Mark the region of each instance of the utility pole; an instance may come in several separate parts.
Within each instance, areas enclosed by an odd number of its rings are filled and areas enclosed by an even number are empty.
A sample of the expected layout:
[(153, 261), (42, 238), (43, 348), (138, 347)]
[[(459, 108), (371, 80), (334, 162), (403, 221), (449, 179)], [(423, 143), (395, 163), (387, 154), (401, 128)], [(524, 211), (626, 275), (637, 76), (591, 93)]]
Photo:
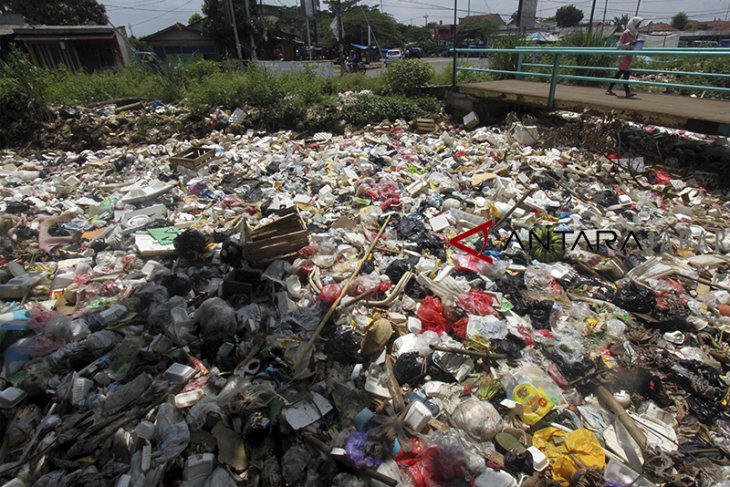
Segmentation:
[(452, 36), (453, 52), (453, 58), (452, 81), (452, 88), (455, 88), (457, 83), (457, 70), (456, 72), (457, 64), (457, 53), (456, 48), (457, 44), (456, 42), (457, 20), (457, 16), (458, 0), (454, 0), (454, 19)]
[(337, 0), (336, 7), (336, 15), (338, 36), (339, 50), (339, 62), (341, 69), (341, 75), (344, 75), (346, 71), (344, 56), (343, 30), (342, 25), (342, 17), (341, 0)]
[(517, 19), (517, 26), (518, 30), (520, 30), (522, 26), (523, 3), (523, 0), (519, 0), (518, 6)]
[[(253, 33), (252, 30), (249, 26), (249, 46), (251, 58), (253, 60), (257, 60), (256, 49)], [(249, 0), (244, 0), (245, 15), (249, 22), (250, 27), (250, 19)]]
[(233, 29), (234, 36), (234, 40), (237, 54), (239, 61), (242, 61), (242, 57), (241, 46), (238, 34), (237, 25), (235, 17), (235, 13), (233, 7), (232, 0), (227, 0), (226, 4), (230, 17)]
[(422, 16), (424, 17), (425, 21), (425, 26), (429, 25), (428, 24), (428, 18), (429, 16), (427, 15)]
[(605, 2), (603, 16), (602, 24), (605, 26), (607, 12), (608, 0), (605, 0)]
[(467, 17), (471, 16), (470, 15), (470, 4), (471, 0), (468, 0), (467, 11)]
[(638, 16), (639, 14), (640, 7), (641, 3), (641, 0), (638, 0), (635, 16)]
[(594, 16), (596, 4), (596, 0), (593, 0), (591, 10), (589, 23), (589, 27), (588, 29), (589, 33), (592, 31)]

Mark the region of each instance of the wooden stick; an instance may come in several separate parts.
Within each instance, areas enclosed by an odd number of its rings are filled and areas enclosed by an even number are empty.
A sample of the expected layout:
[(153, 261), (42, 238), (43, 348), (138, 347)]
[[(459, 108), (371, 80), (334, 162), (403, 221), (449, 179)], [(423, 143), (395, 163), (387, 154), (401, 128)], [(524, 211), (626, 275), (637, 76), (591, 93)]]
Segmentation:
[(496, 360), (501, 359), (508, 359), (507, 355), (503, 354), (494, 353), (468, 350), (459, 348), (442, 345), (435, 344), (431, 344), (430, 347), (433, 350), (437, 351), (441, 351), (472, 356), (474, 357), (481, 358)]
[(624, 408), (616, 400), (610, 392), (604, 386), (600, 385), (596, 387), (596, 394), (600, 403), (618, 417), (619, 420), (627, 430), (632, 437), (638, 444), (642, 451), (645, 451), (647, 444), (647, 438), (643, 431), (639, 428), (634, 420), (629, 416)]
[(392, 404), (396, 414), (401, 413), (405, 408), (405, 403), (402, 390), (395, 377), (393, 370), (393, 359), (389, 354), (385, 359), (385, 367), (388, 378), (388, 388), (391, 395)]
[(494, 225), (492, 229), (495, 230), (499, 228), (509, 217), (526, 199), (530, 194), (530, 192), (526, 191), (522, 198), (501, 217), (499, 219)]
[[(336, 461), (350, 468), (354, 468), (350, 464), (341, 458), (331, 455), (329, 446), (309, 433), (305, 433), (301, 435), (303, 439), (312, 446)], [(381, 473), (373, 469), (367, 469), (365, 470), (357, 470), (357, 472), (367, 477), (372, 478), (393, 487), (397, 487), (398, 483), (396, 480)]]
[(342, 287), (340, 294), (332, 304), (327, 312), (320, 322), (314, 333), (303, 349), (293, 366), (295, 374), (313, 347), (315, 342), (319, 337), (325, 325), (333, 315), (335, 310), (343, 298), (350, 283), (359, 272), (363, 264), (373, 250), (391, 219), (392, 214), (388, 216), (362, 258), (359, 260), (358, 264)]

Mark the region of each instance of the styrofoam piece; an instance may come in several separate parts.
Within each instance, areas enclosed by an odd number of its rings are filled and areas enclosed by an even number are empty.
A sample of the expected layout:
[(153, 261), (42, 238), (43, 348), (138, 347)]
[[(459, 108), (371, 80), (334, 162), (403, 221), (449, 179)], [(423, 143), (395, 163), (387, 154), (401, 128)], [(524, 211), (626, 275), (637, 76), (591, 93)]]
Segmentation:
[(18, 277), (23, 275), (26, 274), (25, 268), (16, 262), (12, 261), (11, 261), (6, 264), (6, 267), (14, 277)]
[(171, 382), (178, 384), (182, 384), (186, 382), (192, 378), (195, 373), (195, 369), (186, 365), (178, 363), (173, 363), (165, 372), (164, 377)]
[(74, 377), (72, 385), (72, 404), (76, 405), (80, 405), (84, 403), (88, 394), (91, 389), (93, 385), (93, 381), (89, 379), (80, 377)]
[(691, 257), (687, 259), (688, 263), (694, 267), (707, 268), (713, 268), (728, 262), (728, 261), (720, 256), (713, 255), (709, 254), (700, 254)]
[(450, 209), (449, 214), (458, 222), (465, 222), (471, 225), (476, 226), (486, 223), (487, 219), (478, 215), (473, 214), (462, 210), (456, 209)]
[(431, 227), (434, 232), (440, 232), (445, 229), (451, 226), (451, 223), (446, 215), (442, 214), (428, 220)]
[(284, 417), (289, 425), (295, 430), (301, 429), (313, 423), (332, 410), (332, 405), (322, 396), (314, 392), (312, 401), (302, 401), (293, 405), (285, 409), (283, 413)]
[(215, 455), (212, 453), (204, 453), (202, 454), (194, 454), (188, 457), (184, 470), (183, 476), (186, 487), (202, 487), (207, 479), (210, 475), (213, 469), (215, 461)]
[(422, 330), (422, 324), (421, 320), (413, 316), (409, 316), (407, 323), (407, 328), (410, 333), (419, 334)]
[(144, 473), (150, 470), (151, 464), (151, 444), (147, 441), (142, 448), (142, 455), (141, 468)]
[(115, 485), (115, 487), (130, 487), (132, 482), (131, 475), (127, 474), (122, 474), (118, 479)]
[(368, 392), (380, 397), (389, 398), (391, 397), (390, 393), (387, 387), (384, 387), (380, 385), (375, 377), (368, 375), (365, 382), (364, 389)]
[(121, 198), (121, 202), (131, 204), (139, 203), (153, 199), (171, 190), (176, 184), (166, 183), (159, 180), (154, 180), (149, 183), (144, 185), (144, 187), (138, 187), (131, 190), (123, 197)]
[(415, 431), (420, 432), (427, 426), (429, 420), (433, 418), (431, 411), (426, 406), (426, 405), (419, 401), (416, 401), (411, 404), (405, 417), (405, 422), (411, 426)]
[(515, 123), (512, 127), (510, 134), (515, 141), (524, 146), (531, 146), (537, 143), (539, 139), (539, 134), (536, 126), (525, 126), (519, 123)]
[(479, 123), (479, 118), (476, 113), (473, 111), (463, 117), (463, 123), (465, 127), (471, 129), (471, 128), (475, 128)]
[(533, 467), (536, 471), (541, 472), (546, 469), (549, 465), (549, 461), (546, 455), (537, 448), (533, 446), (531, 446), (526, 449), (531, 455), (533, 459)]
[(135, 429), (135, 434), (136, 432), (137, 437), (150, 441), (154, 437), (155, 429), (154, 423), (146, 420), (141, 420)]
[(133, 224), (133, 220), (142, 216), (147, 217), (147, 222), (157, 219), (164, 219), (167, 213), (167, 208), (162, 204), (157, 204), (148, 207), (123, 213), (121, 217), (121, 224), (125, 226), (139, 226), (138, 222)]
[(28, 273), (12, 278), (4, 284), (0, 285), (0, 298), (6, 298), (13, 299), (18, 298), (23, 298), (28, 291), (42, 278), (42, 273)]
[(296, 204), (300, 204), (307, 205), (311, 202), (311, 196), (301, 194), (303, 195), (296, 195), (293, 199), (292, 201)]
[(428, 186), (427, 182), (423, 181), (415, 181), (406, 187), (406, 192), (411, 196), (416, 196), (425, 190)]
[(174, 398), (174, 403), (177, 408), (185, 408), (189, 407), (193, 405), (205, 396), (205, 392), (201, 389), (197, 389), (192, 391), (184, 393), (177, 394)]
[(144, 257), (153, 256), (160, 256), (171, 255), (175, 253), (175, 249), (173, 244), (165, 245), (159, 244), (152, 236), (147, 233), (136, 233), (134, 236), (135, 245), (140, 255)]
[(24, 390), (14, 387), (9, 387), (0, 392), (0, 408), (12, 408), (16, 406), (25, 398), (26, 394)]
[(625, 464), (612, 458), (610, 458), (604, 472), (604, 477), (606, 481), (611, 481), (618, 482), (624, 485), (632, 485), (632, 487), (656, 487), (656, 485)]

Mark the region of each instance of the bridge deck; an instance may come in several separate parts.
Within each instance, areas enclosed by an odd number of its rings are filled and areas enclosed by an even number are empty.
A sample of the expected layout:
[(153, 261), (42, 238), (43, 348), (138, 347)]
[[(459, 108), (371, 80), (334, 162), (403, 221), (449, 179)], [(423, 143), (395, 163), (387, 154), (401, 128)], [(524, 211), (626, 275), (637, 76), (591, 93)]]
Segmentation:
[[(655, 94), (639, 92), (637, 97), (630, 99), (623, 98), (623, 87), (619, 84), (614, 90), (619, 96), (605, 95), (606, 87), (594, 86), (590, 87), (559, 85), (556, 92), (555, 109), (581, 112), (586, 109), (603, 113), (614, 112), (620, 117), (637, 122), (685, 129), (707, 134), (730, 136), (730, 101), (693, 98), (686, 96)], [(546, 83), (512, 80), (502, 80), (487, 82), (462, 84), (458, 86), (459, 92), (481, 98), (534, 107), (547, 107), (550, 85)]]

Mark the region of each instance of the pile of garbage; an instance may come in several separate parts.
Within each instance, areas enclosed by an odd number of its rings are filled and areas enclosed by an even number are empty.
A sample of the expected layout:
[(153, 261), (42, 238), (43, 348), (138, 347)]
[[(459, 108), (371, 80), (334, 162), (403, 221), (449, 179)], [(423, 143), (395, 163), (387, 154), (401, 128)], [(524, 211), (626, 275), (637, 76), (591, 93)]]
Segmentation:
[(0, 157), (0, 342), (3, 359), (0, 396), (0, 478), (7, 486), (134, 485), (223, 486), (227, 485), (442, 486), (730, 486), (730, 354), (730, 272), (727, 194), (706, 190), (695, 176), (610, 152), (598, 154), (570, 147), (539, 148), (540, 130), (516, 122), (508, 129), (438, 127), (433, 133), (413, 133), (402, 122), (339, 136), (323, 132), (301, 141), (288, 132), (232, 134), (214, 131), (203, 139), (168, 138), (164, 143), (27, 156), (5, 151)]

